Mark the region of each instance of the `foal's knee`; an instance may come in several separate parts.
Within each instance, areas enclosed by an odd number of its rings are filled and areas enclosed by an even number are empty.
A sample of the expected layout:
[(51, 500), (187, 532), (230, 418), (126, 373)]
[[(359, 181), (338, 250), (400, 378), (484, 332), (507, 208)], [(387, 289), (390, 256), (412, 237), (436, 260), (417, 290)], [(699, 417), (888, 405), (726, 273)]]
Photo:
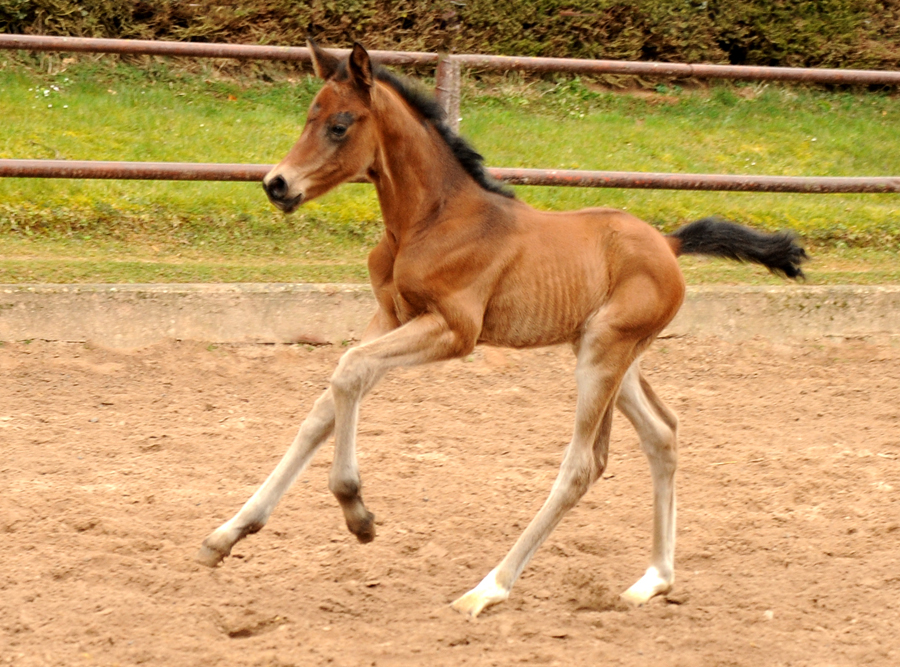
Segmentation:
[(585, 455), (577, 456), (568, 455), (562, 464), (556, 484), (560, 486), (567, 492), (569, 502), (573, 504), (579, 500), (602, 474), (605, 467), (605, 462), (589, 453), (585, 452)]
[(341, 358), (331, 378), (331, 386), (333, 394), (344, 396), (357, 396), (365, 391), (367, 377), (371, 374), (367, 366), (365, 356), (359, 352), (356, 347), (347, 351)]
[(677, 445), (677, 431), (668, 424), (657, 422), (656, 427), (641, 438), (641, 446), (648, 459), (669, 473), (674, 473), (677, 467), (678, 458)]

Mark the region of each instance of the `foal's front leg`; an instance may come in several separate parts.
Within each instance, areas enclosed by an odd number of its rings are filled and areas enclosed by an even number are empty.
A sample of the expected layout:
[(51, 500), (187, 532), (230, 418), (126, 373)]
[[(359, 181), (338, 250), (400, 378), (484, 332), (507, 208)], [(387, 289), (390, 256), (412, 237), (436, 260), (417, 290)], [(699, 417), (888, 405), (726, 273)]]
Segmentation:
[(213, 532), (204, 540), (197, 557), (198, 561), (212, 568), (229, 555), (234, 545), (247, 535), (257, 532), (263, 527), (280, 499), (304, 469), (323, 442), (331, 435), (334, 425), (334, 405), (331, 389), (322, 394), (301, 426), (292, 444), (279, 463), (263, 484), (244, 505), (236, 515)]
[(452, 330), (443, 318), (435, 314), (426, 314), (373, 341), (348, 350), (341, 359), (332, 377), (331, 388), (334, 399), (335, 421), (335, 445), (334, 460), (329, 477), (329, 486), (342, 508), (348, 528), (363, 543), (375, 538), (374, 515), (366, 509), (361, 496), (361, 484), (356, 454), (356, 437), (360, 402), (388, 369), (400, 366), (410, 366), (464, 356), (474, 348), (474, 337), (470, 338)]
[[(213, 567), (217, 565), (228, 555), (235, 544), (249, 534), (257, 532), (263, 527), (277, 504), (306, 466), (320, 446), (330, 437), (334, 429), (335, 407), (331, 388), (322, 394), (301, 426), (293, 442), (276, 467), (262, 485), (244, 505), (237, 514), (214, 531), (204, 540), (197, 557), (200, 563)], [(397, 326), (393, 317), (380, 308), (370, 321), (363, 339), (364, 343), (377, 338)]]

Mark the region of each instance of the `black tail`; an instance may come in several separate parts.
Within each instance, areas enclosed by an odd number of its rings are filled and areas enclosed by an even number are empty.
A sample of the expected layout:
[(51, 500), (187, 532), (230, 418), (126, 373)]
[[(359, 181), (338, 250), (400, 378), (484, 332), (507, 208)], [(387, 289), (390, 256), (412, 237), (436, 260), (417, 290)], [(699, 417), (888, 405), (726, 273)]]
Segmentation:
[(744, 262), (758, 263), (768, 268), (771, 272), (795, 279), (804, 277), (800, 264), (809, 258), (804, 249), (795, 242), (797, 236), (791, 232), (765, 233), (715, 217), (707, 217), (688, 224), (667, 236), (678, 241), (675, 254), (700, 254), (722, 257)]

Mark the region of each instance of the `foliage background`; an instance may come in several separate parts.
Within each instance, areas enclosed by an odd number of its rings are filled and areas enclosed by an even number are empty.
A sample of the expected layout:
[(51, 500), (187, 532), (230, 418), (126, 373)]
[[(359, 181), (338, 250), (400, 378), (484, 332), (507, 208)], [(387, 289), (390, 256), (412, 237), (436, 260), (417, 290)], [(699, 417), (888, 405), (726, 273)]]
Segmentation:
[(513, 55), (699, 62), (783, 66), (897, 69), (900, 65), (900, 0), (553, 0), (311, 0), (244, 0), (239, 2), (159, 0), (0, 0), (0, 31), (14, 33), (293, 45), (302, 44), (309, 33), (323, 44), (341, 48), (357, 40), (374, 49), (472, 52)]

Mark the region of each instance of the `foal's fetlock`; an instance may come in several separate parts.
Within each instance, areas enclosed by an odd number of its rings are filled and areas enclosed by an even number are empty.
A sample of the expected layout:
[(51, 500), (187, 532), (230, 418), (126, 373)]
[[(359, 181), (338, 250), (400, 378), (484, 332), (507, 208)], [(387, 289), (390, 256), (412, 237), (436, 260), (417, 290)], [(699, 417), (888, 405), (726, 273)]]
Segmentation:
[(331, 491), (338, 501), (344, 513), (347, 526), (350, 532), (357, 536), (358, 540), (363, 543), (370, 542), (376, 537), (374, 515), (366, 509), (360, 494), (360, 486), (358, 482), (352, 480), (348, 481), (344, 480), (338, 481), (333, 480), (330, 484)]
[(264, 527), (265, 521), (251, 523), (243, 527), (234, 538), (230, 535), (231, 531), (226, 531), (221, 528), (215, 531), (205, 538), (196, 556), (198, 562), (209, 567), (215, 567), (230, 555), (233, 546), (247, 535), (255, 533)]

